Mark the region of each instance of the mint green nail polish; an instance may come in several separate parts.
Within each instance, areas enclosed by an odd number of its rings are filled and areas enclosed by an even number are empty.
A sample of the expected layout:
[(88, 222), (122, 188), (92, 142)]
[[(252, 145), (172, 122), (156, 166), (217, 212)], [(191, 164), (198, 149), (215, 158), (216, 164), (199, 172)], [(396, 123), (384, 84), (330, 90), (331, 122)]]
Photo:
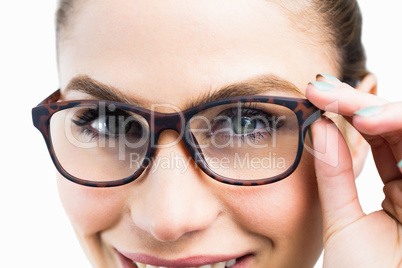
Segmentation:
[(400, 160), (398, 164), (398, 167), (401, 168), (402, 168), (402, 160)]
[(312, 81), (314, 82), (309, 82), (313, 85), (318, 89), (324, 91), (331, 91), (335, 89), (335, 85), (333, 85), (329, 83), (318, 81)]
[(339, 79), (331, 75), (325, 74), (319, 74), (316, 76), (321, 76), (329, 80), (336, 82), (341, 82)]
[(354, 115), (360, 115), (358, 116), (368, 117), (376, 115), (380, 113), (382, 109), (382, 107), (380, 106), (370, 106), (372, 107), (367, 107), (362, 109), (355, 112)]

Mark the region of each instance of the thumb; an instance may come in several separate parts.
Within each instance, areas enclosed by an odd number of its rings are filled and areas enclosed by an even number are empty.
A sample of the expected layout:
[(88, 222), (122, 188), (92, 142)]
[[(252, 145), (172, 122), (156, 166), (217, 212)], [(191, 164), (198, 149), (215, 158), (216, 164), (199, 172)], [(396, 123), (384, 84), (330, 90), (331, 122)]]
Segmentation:
[(324, 236), (324, 245), (331, 236), (359, 219), (365, 215), (362, 210), (358, 198), (353, 169), (352, 159), (347, 145), (342, 135), (334, 123), (327, 119), (322, 119), (312, 125), (315, 165), (319, 194), (323, 218)]

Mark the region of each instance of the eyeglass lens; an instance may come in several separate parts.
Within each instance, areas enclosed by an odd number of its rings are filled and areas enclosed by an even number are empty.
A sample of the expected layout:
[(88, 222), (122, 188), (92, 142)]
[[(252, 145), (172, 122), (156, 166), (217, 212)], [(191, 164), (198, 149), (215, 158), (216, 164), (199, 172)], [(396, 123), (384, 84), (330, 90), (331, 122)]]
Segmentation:
[[(297, 154), (299, 139), (298, 121), (295, 113), (287, 107), (270, 103), (256, 102), (247, 102), (219, 105), (203, 110), (191, 117), (187, 125), (192, 136), (182, 138), (201, 153), (199, 158), (192, 162), (203, 161), (211, 171), (221, 176), (240, 181), (264, 179), (278, 175), (289, 169), (293, 164)], [(52, 116), (50, 122), (50, 134), (54, 152), (58, 162), (66, 172), (77, 178), (92, 181), (115, 181), (131, 176), (143, 165), (150, 143), (150, 134), (153, 126), (143, 117), (130, 111), (97, 105), (85, 105), (59, 111)], [(173, 159), (165, 159), (166, 163), (178, 161), (177, 157), (186, 157), (182, 155), (170, 155)], [(165, 165), (165, 168), (178, 168), (173, 165)], [(147, 159), (152, 165), (154, 159)], [(191, 159), (182, 159), (188, 163)]]

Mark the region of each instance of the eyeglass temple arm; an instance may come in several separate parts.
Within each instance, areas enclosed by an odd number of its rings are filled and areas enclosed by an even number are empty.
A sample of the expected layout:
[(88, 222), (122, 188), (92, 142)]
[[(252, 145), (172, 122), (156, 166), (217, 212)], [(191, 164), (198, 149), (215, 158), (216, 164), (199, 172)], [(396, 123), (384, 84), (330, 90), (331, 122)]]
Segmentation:
[(44, 105), (57, 102), (60, 98), (61, 94), (60, 89), (58, 89), (37, 105), (38, 106)]

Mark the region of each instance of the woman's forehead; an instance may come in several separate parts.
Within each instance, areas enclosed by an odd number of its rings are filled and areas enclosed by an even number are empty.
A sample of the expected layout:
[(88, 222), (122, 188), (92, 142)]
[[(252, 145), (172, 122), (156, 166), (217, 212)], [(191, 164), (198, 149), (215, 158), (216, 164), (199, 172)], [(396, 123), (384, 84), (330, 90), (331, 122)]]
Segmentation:
[(106, 84), (110, 84), (129, 95), (130, 91), (141, 94), (144, 99), (165, 100), (173, 95), (182, 97), (191, 94), (201, 94), (207, 90), (221, 87), (227, 84), (261, 75), (275, 75), (291, 82), (303, 90), (308, 81), (312, 80), (318, 72), (335, 73), (327, 57), (324, 49), (295, 28), (281, 8), (276, 4), (263, 0), (235, 0), (219, 1), (213, 0), (195, 1), (181, 1), (177, 0), (163, 1), (150, 0), (146, 1), (116, 1), (90, 0), (81, 6), (72, 28), (73, 33), (61, 44), (59, 54), (62, 87), (67, 85), (72, 78), (78, 75), (87, 75)]

